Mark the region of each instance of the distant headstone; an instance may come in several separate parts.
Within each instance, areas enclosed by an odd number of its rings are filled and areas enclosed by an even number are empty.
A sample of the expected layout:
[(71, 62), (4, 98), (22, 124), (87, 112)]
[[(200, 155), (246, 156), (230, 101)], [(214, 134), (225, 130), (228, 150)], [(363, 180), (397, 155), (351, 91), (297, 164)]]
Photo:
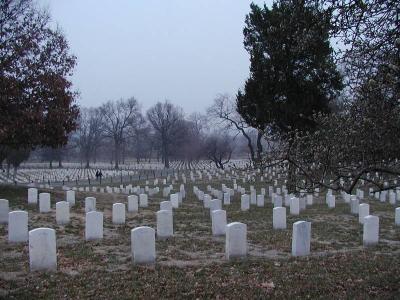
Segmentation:
[(75, 204), (75, 191), (71, 190), (67, 190), (69, 191), (66, 191), (66, 201), (71, 205), (69, 206), (74, 206)]
[(29, 188), (28, 191), (28, 204), (37, 204), (38, 198), (38, 192), (37, 188)]
[(138, 196), (134, 195), (130, 195), (129, 197), (128, 195), (128, 212), (137, 212), (138, 210)]

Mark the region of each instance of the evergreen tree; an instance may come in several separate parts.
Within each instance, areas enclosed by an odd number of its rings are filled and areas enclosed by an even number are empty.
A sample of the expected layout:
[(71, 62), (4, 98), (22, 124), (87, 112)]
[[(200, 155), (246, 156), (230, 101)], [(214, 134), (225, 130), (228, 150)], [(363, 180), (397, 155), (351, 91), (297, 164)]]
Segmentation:
[(310, 117), (316, 112), (329, 112), (329, 104), (337, 95), (342, 88), (341, 76), (337, 70), (332, 56), (333, 52), (329, 42), (330, 14), (311, 2), (296, 0), (281, 0), (274, 3), (270, 10), (266, 5), (260, 7), (253, 3), (250, 12), (246, 17), (244, 32), (244, 45), (251, 58), (250, 75), (245, 84), (243, 91), (239, 91), (237, 95), (237, 111), (249, 125), (261, 130), (270, 129), (275, 132), (286, 133), (295, 129), (304, 130), (312, 129), (315, 125)]

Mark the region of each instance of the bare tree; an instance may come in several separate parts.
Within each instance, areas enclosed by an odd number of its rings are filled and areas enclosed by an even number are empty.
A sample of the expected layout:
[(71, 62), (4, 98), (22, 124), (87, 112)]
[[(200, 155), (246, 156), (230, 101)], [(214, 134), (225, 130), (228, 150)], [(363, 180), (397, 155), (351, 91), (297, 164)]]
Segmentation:
[(214, 163), (216, 167), (220, 169), (224, 169), (225, 165), (230, 161), (232, 155), (233, 149), (232, 139), (229, 135), (221, 133), (215, 133), (207, 137), (204, 145), (204, 149), (208, 159), (209, 159)]
[(161, 143), (161, 153), (165, 168), (169, 168), (170, 146), (174, 143), (178, 136), (182, 132), (183, 126), (183, 114), (181, 108), (175, 106), (166, 100), (164, 103), (159, 102), (154, 106), (148, 110), (147, 115), (149, 121), (159, 138)]
[(123, 144), (128, 137), (130, 127), (134, 126), (139, 110), (139, 106), (137, 100), (133, 97), (126, 100), (121, 99), (115, 102), (110, 101), (104, 104), (100, 107), (100, 111), (102, 115), (104, 121), (103, 126), (103, 132), (105, 137), (110, 138), (113, 142), (114, 146), (115, 164), (115, 168), (118, 169), (121, 158), (121, 152)]
[[(263, 150), (263, 145), (262, 143), (264, 135), (264, 131), (258, 130), (248, 125), (242, 117), (237, 113), (235, 104), (229, 95), (225, 94), (221, 94), (214, 100), (214, 104), (208, 108), (207, 112), (209, 116), (213, 121), (217, 122), (217, 125), (221, 125), (227, 130), (231, 129), (235, 130), (237, 134), (242, 134), (245, 139), (246, 139), (251, 161), (254, 167), (260, 167), (260, 163), (262, 162)], [(256, 132), (256, 139), (254, 143), (252, 136), (252, 132)]]
[(79, 150), (81, 160), (84, 160), (87, 169), (90, 167), (90, 160), (94, 158), (101, 141), (102, 133), (102, 115), (98, 109), (94, 108), (82, 108), (80, 114), (78, 129), (74, 137), (75, 142)]

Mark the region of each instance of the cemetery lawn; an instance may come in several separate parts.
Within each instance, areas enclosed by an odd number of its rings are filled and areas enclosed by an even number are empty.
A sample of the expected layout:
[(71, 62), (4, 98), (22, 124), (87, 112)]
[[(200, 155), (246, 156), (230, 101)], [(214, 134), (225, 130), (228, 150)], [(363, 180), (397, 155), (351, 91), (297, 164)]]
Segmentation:
[[(394, 206), (371, 199), (364, 202), (370, 203), (370, 212), (380, 217), (380, 241), (378, 246), (367, 248), (362, 247), (362, 227), (358, 222), (358, 216), (351, 215), (349, 206), (337, 195), (336, 209), (328, 209), (323, 199), (313, 199), (316, 203), (297, 216), (287, 215), (287, 230), (272, 230), (272, 207), (270, 198), (266, 196), (266, 205), (262, 208), (252, 206), (248, 212), (240, 212), (240, 195), (236, 193), (230, 206), (225, 206), (228, 222), (239, 221), (248, 225), (248, 259), (227, 262), (224, 255), (225, 237), (212, 237), (210, 214), (195, 197), (192, 191), (192, 184), (186, 184), (187, 197), (181, 207), (174, 211), (174, 237), (167, 240), (156, 240), (157, 263), (153, 266), (133, 266), (131, 259), (130, 230), (138, 226), (146, 225), (156, 228), (156, 213), (162, 200), (161, 193), (149, 198), (149, 208), (140, 208), (139, 213), (127, 213), (126, 225), (112, 225), (111, 212), (112, 203), (127, 202), (125, 195), (76, 192), (76, 204), (71, 210), (71, 223), (65, 226), (57, 225), (55, 221), (55, 202), (66, 199), (62, 190), (51, 190), (52, 213), (39, 214), (37, 207), (27, 205), (27, 188), (0, 186), (0, 197), (10, 201), (10, 210), (24, 209), (29, 212), (29, 228), (48, 227), (56, 229), (57, 241), (58, 271), (53, 273), (29, 272), (28, 244), (8, 244), (7, 239), (7, 225), (0, 225), (0, 299), (63, 299), (92, 298), (100, 299), (165, 298), (295, 298), (299, 299), (310, 298), (337, 299), (400, 298), (400, 228), (394, 227)], [(97, 210), (104, 211), (104, 240), (84, 242), (84, 208), (82, 203), (85, 196), (95, 196), (97, 200)], [(303, 258), (291, 258), (292, 223), (301, 220), (312, 221), (311, 255)], [(201, 190), (206, 190), (206, 183), (196, 183)], [(212, 187), (221, 187), (220, 182), (214, 182)]]

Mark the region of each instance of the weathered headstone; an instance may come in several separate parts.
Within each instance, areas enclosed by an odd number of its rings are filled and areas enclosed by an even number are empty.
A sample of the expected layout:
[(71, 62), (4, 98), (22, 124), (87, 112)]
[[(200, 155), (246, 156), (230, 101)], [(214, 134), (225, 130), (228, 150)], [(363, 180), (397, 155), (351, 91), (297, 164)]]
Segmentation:
[(361, 204), (359, 204), (359, 208), (358, 212), (359, 216), (359, 223), (364, 224), (364, 218), (369, 215), (369, 204), (363, 203)]
[(96, 211), (96, 198), (94, 197), (86, 197), (85, 200), (85, 212), (87, 213), (92, 211)]
[(286, 221), (286, 208), (284, 207), (275, 207), (273, 210), (273, 228), (276, 229), (285, 229), (287, 228)]
[(310, 253), (311, 231), (311, 222), (302, 221), (298, 221), (293, 224), (292, 247), (292, 255), (295, 256), (304, 256), (309, 254)]
[(173, 236), (173, 217), (172, 210), (161, 210), (157, 212), (157, 237), (161, 238), (165, 238)]
[(56, 238), (56, 233), (54, 229), (46, 228), (39, 228), (29, 231), (29, 251), (30, 269), (31, 271), (42, 270), (55, 271), (57, 268)]
[(85, 229), (85, 239), (87, 240), (102, 239), (103, 237), (103, 213), (95, 211), (91, 211), (87, 213), (86, 212)]
[(56, 220), (57, 224), (62, 225), (68, 224), (70, 221), (70, 206), (69, 202), (65, 201), (61, 201), (56, 203)]
[(128, 198), (128, 212), (137, 212), (138, 210), (138, 196), (134, 195), (129, 195)]
[(0, 199), (0, 224), (6, 224), (8, 222), (9, 206), (9, 201), (5, 199)]
[(67, 190), (69, 191), (66, 191), (66, 200), (70, 205), (71, 207), (75, 205), (75, 191), (71, 190)]
[(141, 226), (131, 230), (131, 242), (133, 262), (136, 264), (150, 264), (154, 263), (156, 258), (155, 247), (155, 230), (149, 227), (145, 226)]
[(299, 215), (300, 211), (300, 206), (299, 199), (297, 197), (293, 197), (292, 199), (291, 197), (290, 208), (290, 214), (293, 215)]
[(379, 240), (379, 217), (370, 215), (364, 217), (363, 230), (363, 242), (364, 246), (369, 246), (377, 244)]
[(148, 207), (148, 195), (146, 194), (140, 194), (139, 197), (139, 206), (142, 207)]
[(39, 210), (41, 213), (45, 213), (50, 212), (51, 206), (50, 198), (50, 194), (48, 193), (40, 193), (39, 196)]
[(112, 220), (113, 224), (125, 224), (125, 217), (126, 213), (125, 208), (125, 204), (123, 203), (114, 203), (112, 207)]
[(224, 235), (226, 231), (227, 220), (226, 213), (226, 212), (227, 211), (218, 209), (211, 212), (212, 226), (212, 234), (215, 236)]
[(37, 188), (29, 188), (28, 191), (28, 204), (37, 204), (38, 198), (38, 192)]
[(250, 201), (249, 196), (250, 195), (245, 194), (241, 195), (241, 210), (243, 211), (245, 211), (249, 210), (250, 206)]
[(13, 211), (8, 214), (8, 241), (11, 242), (24, 242), (28, 241), (28, 212), (22, 211)]
[(232, 258), (241, 257), (245, 257), (247, 254), (247, 225), (239, 222), (234, 222), (226, 225), (226, 232), (225, 255), (228, 260)]

